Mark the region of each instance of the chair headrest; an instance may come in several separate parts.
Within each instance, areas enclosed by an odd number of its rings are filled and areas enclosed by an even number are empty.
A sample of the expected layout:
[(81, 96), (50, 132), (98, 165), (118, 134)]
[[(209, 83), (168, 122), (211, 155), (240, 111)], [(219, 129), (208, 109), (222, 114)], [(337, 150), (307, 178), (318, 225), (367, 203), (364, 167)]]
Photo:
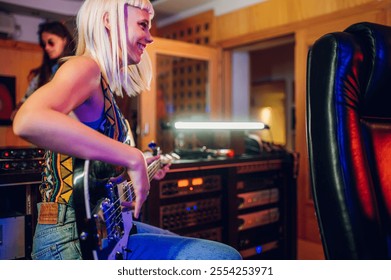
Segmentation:
[(352, 34), (359, 46), (362, 56), (363, 61), (359, 78), (360, 85), (359, 86), (361, 92), (359, 98), (359, 103), (361, 100), (366, 107), (360, 107), (361, 114), (371, 117), (386, 118), (391, 118), (391, 31), (391, 27), (374, 23), (362, 22), (349, 26), (344, 32)]

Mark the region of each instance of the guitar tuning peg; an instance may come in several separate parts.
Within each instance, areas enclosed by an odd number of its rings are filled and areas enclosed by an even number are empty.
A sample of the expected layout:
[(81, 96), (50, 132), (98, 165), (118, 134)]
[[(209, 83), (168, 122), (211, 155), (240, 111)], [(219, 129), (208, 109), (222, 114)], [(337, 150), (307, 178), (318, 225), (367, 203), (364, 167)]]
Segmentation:
[(148, 145), (149, 148), (154, 149), (158, 146), (157, 145), (154, 141), (151, 141)]
[(148, 145), (148, 146), (152, 151), (152, 153), (154, 156), (158, 154), (158, 152), (159, 148), (158, 148), (156, 143), (153, 141), (151, 141)]

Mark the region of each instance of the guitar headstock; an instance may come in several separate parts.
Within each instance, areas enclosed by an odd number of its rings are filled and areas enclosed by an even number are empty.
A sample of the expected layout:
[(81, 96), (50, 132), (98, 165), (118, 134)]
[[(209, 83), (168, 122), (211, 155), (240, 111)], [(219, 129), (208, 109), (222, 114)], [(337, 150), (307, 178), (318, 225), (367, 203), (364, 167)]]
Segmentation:
[(151, 141), (148, 145), (149, 148), (152, 156), (160, 155), (160, 161), (162, 165), (168, 164), (171, 163), (176, 160), (180, 159), (180, 156), (177, 154), (173, 152), (172, 152), (168, 154), (162, 154), (160, 147), (153, 141)]
[(177, 154), (173, 152), (172, 153), (166, 154), (161, 154), (160, 156), (160, 160), (163, 165), (168, 164), (180, 159), (180, 156)]

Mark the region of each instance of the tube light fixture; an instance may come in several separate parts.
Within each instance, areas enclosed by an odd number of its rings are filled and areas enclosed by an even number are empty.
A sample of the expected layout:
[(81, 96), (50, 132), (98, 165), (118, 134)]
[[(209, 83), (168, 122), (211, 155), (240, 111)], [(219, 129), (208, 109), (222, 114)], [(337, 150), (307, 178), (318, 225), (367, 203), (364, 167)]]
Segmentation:
[(258, 130), (269, 129), (269, 127), (265, 124), (261, 122), (188, 122), (178, 121), (180, 122), (175, 122), (174, 127), (177, 129), (184, 129), (205, 130)]

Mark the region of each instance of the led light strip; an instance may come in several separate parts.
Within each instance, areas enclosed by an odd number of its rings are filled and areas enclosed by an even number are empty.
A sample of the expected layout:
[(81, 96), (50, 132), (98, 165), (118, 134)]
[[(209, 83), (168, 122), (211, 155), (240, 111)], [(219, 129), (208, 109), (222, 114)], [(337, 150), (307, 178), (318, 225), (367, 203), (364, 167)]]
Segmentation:
[(218, 129), (223, 130), (259, 130), (268, 129), (269, 127), (263, 123), (261, 122), (175, 122), (175, 124), (174, 125), (176, 129), (192, 129), (209, 130), (214, 129), (214, 130)]

